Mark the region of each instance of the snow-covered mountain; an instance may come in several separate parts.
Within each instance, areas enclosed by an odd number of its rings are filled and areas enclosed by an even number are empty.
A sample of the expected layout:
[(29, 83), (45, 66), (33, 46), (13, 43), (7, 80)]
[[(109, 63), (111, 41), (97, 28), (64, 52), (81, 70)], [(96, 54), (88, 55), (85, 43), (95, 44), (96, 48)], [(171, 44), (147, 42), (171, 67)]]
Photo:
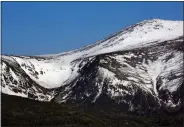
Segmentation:
[[(182, 94), (181, 90), (183, 86), (183, 55), (184, 51), (183, 40), (183, 21), (172, 21), (156, 19), (151, 20), (146, 20), (126, 28), (121, 31), (93, 44), (80, 49), (63, 53), (49, 55), (35, 56), (11, 56), (1, 55), (2, 74), (1, 77), (2, 92), (8, 94), (32, 98), (44, 101), (54, 100), (60, 103), (64, 102), (91, 103), (97, 103), (101, 104), (110, 103), (115, 103), (123, 107), (127, 107), (127, 110), (151, 110), (163, 107), (175, 108), (181, 105)], [(140, 107), (146, 107), (144, 109)]]

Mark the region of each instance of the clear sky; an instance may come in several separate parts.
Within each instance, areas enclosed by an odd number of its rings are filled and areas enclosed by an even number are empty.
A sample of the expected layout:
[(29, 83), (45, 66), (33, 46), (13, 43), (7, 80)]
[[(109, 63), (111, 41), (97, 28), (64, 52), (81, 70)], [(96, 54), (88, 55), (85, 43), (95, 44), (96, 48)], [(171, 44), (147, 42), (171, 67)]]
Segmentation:
[(128, 26), (139, 22), (147, 19), (158, 18), (170, 20), (183, 20), (183, 2), (2, 2), (2, 54), (26, 55), (30, 55), (49, 54), (58, 53), (82, 47), (95, 42), (104, 38), (115, 32), (117, 32), (122, 29)]

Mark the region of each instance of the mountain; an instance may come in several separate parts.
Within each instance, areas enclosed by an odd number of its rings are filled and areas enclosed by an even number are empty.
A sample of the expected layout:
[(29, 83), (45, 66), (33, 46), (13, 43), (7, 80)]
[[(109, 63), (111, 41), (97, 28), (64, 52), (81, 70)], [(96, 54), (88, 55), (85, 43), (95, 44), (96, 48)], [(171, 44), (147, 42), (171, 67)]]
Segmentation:
[(183, 106), (183, 86), (183, 55), (184, 51), (183, 38), (183, 21), (172, 21), (166, 20), (154, 19), (152, 20), (146, 20), (126, 28), (104, 39), (86, 47), (72, 51), (57, 54), (34, 56), (13, 56), (1, 55), (1, 70), (2, 93), (30, 98), (42, 101), (55, 101), (58, 103), (80, 103), (89, 105), (112, 106), (117, 106), (119, 110), (142, 113), (152, 113), (160, 111), (167, 111), (171, 112), (180, 111)]

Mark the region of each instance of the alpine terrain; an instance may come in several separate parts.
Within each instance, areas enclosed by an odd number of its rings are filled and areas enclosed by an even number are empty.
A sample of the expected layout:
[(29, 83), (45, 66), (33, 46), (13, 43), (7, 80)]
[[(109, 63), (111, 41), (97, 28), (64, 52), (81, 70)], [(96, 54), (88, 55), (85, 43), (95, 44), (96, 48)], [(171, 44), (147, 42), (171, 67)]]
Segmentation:
[(33, 56), (25, 56), (3, 55), (1, 57), (1, 91), (5, 94), (19, 96), (41, 101), (52, 101), (59, 103), (69, 103), (84, 104), (89, 106), (94, 105), (115, 107), (119, 110), (127, 112), (146, 113), (177, 112), (181, 111), (183, 107), (184, 85), (183, 77), (184, 73), (183, 64), (184, 46), (183, 21), (173, 21), (157, 19), (150, 20), (146, 20), (126, 28), (104, 39), (86, 47), (67, 52), (57, 54)]

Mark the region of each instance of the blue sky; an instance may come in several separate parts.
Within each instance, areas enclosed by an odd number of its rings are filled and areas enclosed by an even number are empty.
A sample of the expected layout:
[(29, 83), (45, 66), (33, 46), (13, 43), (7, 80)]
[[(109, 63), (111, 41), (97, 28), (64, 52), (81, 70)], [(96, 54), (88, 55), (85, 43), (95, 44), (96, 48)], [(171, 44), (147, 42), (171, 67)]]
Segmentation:
[(143, 20), (154, 18), (158, 18), (170, 20), (183, 20), (183, 7), (182, 2), (2, 2), (2, 54), (26, 55), (30, 55), (49, 54), (58, 53), (82, 47), (89, 44), (93, 43), (106, 37), (113, 33), (118, 31), (128, 26), (139, 22)]

